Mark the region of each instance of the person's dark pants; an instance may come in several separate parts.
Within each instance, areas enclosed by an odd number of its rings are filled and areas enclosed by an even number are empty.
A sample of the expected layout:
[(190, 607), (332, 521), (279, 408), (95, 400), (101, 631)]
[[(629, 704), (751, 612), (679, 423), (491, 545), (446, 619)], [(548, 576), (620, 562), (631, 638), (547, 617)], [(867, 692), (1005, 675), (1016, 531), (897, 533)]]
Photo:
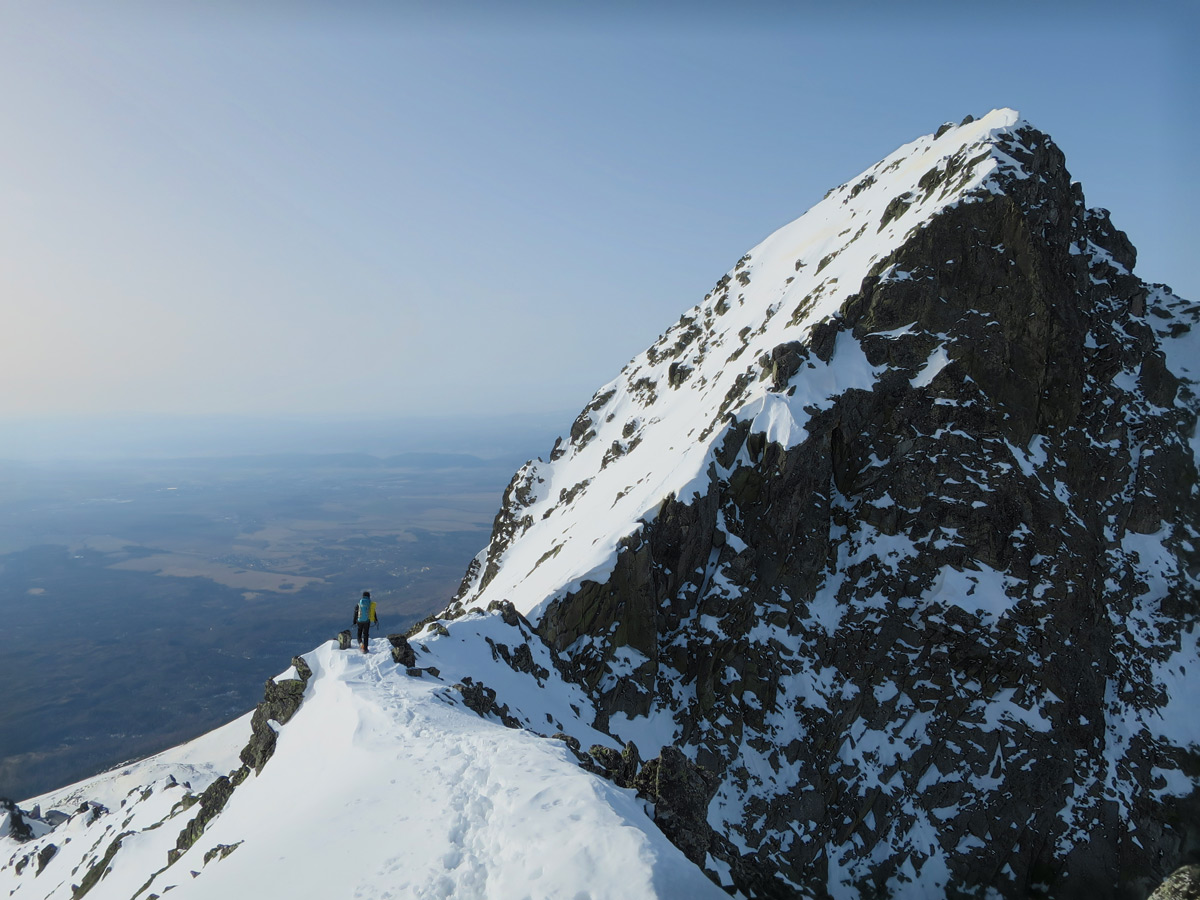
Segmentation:
[(358, 643), (365, 644), (368, 640), (369, 636), (370, 622), (366, 623), (357, 623), (357, 631)]

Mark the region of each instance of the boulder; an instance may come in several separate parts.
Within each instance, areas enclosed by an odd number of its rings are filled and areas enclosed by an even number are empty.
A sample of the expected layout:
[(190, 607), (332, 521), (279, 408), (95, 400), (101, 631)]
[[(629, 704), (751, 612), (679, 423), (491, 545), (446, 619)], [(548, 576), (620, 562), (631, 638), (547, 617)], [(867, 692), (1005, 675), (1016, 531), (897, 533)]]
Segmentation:
[(294, 668), (296, 669), (298, 677), (305, 683), (311, 678), (312, 674), (311, 668), (303, 657), (296, 655), (291, 661)]
[(58, 848), (54, 843), (47, 844), (38, 852), (37, 857), (38, 862), (35, 875), (40, 875), (49, 861), (56, 855)]
[(462, 682), (453, 685), (453, 689), (460, 692), (465, 705), (482, 717), (494, 716), (499, 719), (507, 728), (521, 728), (521, 722), (512, 715), (507, 704), (498, 704), (495, 690), (475, 681), (469, 677), (465, 677)]
[(511, 601), (507, 600), (501, 600), (497, 601), (492, 601), (487, 608), (488, 612), (499, 612), (503, 621), (510, 626), (517, 627), (524, 618), (515, 608)]
[(587, 752), (595, 761), (603, 774), (619, 787), (625, 788), (637, 786), (638, 769), (641, 763), (639, 751), (632, 741), (627, 743), (622, 751), (601, 745), (593, 745)]
[[(713, 832), (707, 821), (708, 807), (719, 783), (711, 773), (689, 760), (677, 747), (665, 746), (657, 758), (648, 761), (633, 781), (639, 793), (654, 803), (654, 820), (666, 837), (697, 865), (703, 865), (713, 838)], [(636, 747), (628, 758), (636, 758)]]
[(1169, 876), (1150, 896), (1149, 900), (1200, 900), (1200, 864), (1194, 864), (1181, 867)]
[(408, 641), (406, 636), (402, 634), (391, 634), (387, 636), (387, 640), (391, 646), (393, 659), (397, 664), (407, 667), (415, 667), (416, 662), (415, 653)]

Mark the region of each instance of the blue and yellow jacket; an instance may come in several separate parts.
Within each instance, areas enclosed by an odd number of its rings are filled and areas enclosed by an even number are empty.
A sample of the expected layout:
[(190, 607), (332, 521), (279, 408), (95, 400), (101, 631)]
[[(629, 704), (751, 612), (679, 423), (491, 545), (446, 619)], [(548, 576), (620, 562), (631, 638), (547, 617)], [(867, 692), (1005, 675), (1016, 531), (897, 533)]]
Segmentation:
[(354, 605), (353, 620), (352, 624), (374, 623), (378, 623), (375, 601), (367, 598), (363, 598)]

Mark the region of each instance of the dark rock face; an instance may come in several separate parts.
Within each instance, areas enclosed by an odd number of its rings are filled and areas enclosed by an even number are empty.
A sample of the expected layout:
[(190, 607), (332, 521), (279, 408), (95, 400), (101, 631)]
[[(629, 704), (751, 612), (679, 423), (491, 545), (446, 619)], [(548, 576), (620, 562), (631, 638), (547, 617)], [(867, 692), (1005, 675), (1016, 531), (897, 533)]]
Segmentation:
[[(1167, 367), (1160, 340), (1200, 321), (1195, 308), (1132, 275), (1136, 252), (1103, 210), (1088, 210), (1051, 139), (1027, 126), (999, 141), (1030, 177), (1000, 176), (1001, 192), (981, 192), (937, 214), (873, 267), (834, 317), (759, 360), (757, 378), (785, 395), (849, 340), (878, 373), (871, 389), (847, 389), (825, 407), (810, 409), (804, 439), (786, 448), (729, 416), (704, 491), (686, 503), (668, 497), (654, 518), (622, 543), (612, 574), (554, 601), (536, 625), (540, 636), (563, 657), (563, 671), (593, 694), (603, 729), (614, 714), (671, 718), (678, 747), (642, 770), (678, 772), (679, 759), (694, 760), (715, 782), (682, 773), (685, 799), (664, 820), (717, 824), (717, 839), (680, 837), (692, 859), (712, 851), (750, 896), (823, 895), (835, 881), (870, 897), (901, 896), (915, 884), (937, 884), (948, 896), (1142, 897), (1200, 846), (1200, 795), (1179, 789), (1200, 773), (1200, 757), (1162, 737), (1163, 676), (1199, 662), (1185, 652), (1200, 613), (1194, 576), (1200, 569), (1196, 467), (1191, 446), (1198, 399)], [(495, 566), (539, 488), (538, 463), (515, 478), (490, 549), (478, 564)], [(969, 160), (949, 160), (920, 179), (919, 192), (951, 191)], [(593, 433), (595, 401), (571, 430), (573, 444)], [(921, 198), (913, 193), (888, 204), (881, 229)], [(602, 770), (619, 771), (611, 750), (593, 754)]]
[(21, 842), (30, 841), (34, 837), (32, 830), (24, 818), (16, 803), (6, 798), (0, 798), (0, 809), (8, 814), (8, 835)]
[(708, 852), (714, 841), (713, 832), (707, 821), (708, 807), (717, 788), (717, 779), (705, 770), (697, 766), (675, 747), (663, 747), (660, 756), (647, 762), (636, 776), (635, 784), (641, 794), (654, 802), (654, 819), (664, 834), (696, 864), (703, 867)]

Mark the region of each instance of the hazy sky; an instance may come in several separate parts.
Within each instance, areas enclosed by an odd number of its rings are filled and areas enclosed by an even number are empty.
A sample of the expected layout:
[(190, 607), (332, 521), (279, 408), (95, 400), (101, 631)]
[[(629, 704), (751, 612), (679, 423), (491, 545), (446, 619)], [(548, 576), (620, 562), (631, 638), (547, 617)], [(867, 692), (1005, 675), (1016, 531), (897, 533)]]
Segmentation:
[(1090, 204), (1106, 206), (1140, 250), (1138, 274), (1200, 300), (1196, 260), (1197, 29), (1184, 4), (842, 4), (841, 13), (816, 15), (812, 4), (596, 4), (577, 4), (61, 3), (12, 0), (0, 11), (0, 417), (79, 413), (451, 415), (576, 409), (705, 292), (750, 247), (897, 146), (952, 120), (1010, 105), (1057, 139)]

